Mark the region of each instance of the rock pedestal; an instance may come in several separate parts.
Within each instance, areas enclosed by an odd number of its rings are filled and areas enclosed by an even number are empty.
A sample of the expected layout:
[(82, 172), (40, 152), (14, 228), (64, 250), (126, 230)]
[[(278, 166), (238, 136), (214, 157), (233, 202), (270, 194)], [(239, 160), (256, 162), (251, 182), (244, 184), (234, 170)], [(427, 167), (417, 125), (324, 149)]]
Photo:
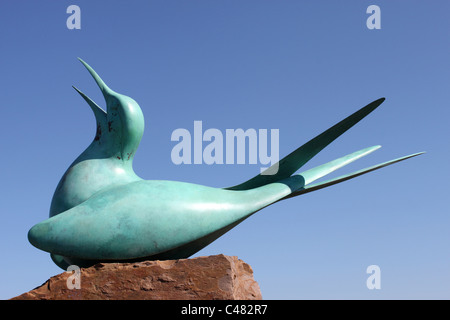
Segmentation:
[[(14, 298), (11, 300), (214, 300), (258, 300), (262, 299), (259, 286), (253, 277), (253, 270), (248, 264), (234, 256), (217, 255), (188, 259), (157, 261), (149, 261), (130, 263), (101, 263), (88, 268), (80, 269), (79, 278), (75, 279), (78, 274), (70, 272), (64, 272), (49, 279), (42, 286)], [(76, 289), (77, 280), (80, 288)]]

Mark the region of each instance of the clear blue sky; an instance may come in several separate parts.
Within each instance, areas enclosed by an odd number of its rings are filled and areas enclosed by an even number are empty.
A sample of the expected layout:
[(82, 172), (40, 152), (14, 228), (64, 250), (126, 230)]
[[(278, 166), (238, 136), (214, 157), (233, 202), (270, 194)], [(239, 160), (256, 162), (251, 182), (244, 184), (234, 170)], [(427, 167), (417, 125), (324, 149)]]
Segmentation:
[[(415, 152), (428, 151), (423, 155), (332, 187), (281, 202), (262, 210), (195, 255), (225, 254), (237, 256), (251, 265), (265, 299), (450, 299), (449, 167), (450, 71), (450, 5), (448, 1), (288, 1), (249, 0), (143, 1), (23, 1), (2, 0), (0, 4), (0, 89), (2, 117), (1, 200), (0, 248), (1, 252), (0, 299), (7, 299), (34, 288), (62, 270), (55, 266), (47, 254), (29, 245), (27, 238), (28, 228), (47, 218), (53, 192), (64, 171), (92, 140), (95, 134), (95, 122), (91, 110), (70, 86), (75, 85), (103, 106), (104, 101), (93, 80), (77, 59), (81, 57), (95, 68), (112, 89), (132, 97), (140, 104), (146, 119), (146, 129), (134, 163), (136, 173), (146, 179), (178, 180), (218, 187), (235, 185), (259, 173), (259, 165), (174, 165), (170, 157), (174, 142), (170, 141), (172, 131), (178, 128), (193, 130), (194, 120), (202, 120), (204, 128), (280, 129), (280, 156), (284, 156), (316, 135), (373, 100), (387, 97), (383, 105), (314, 158), (304, 168), (311, 168), (362, 148), (380, 144), (383, 148), (334, 174), (339, 175)], [(370, 30), (366, 27), (367, 7), (372, 4), (381, 7), (381, 30)], [(368, 290), (366, 268), (373, 263), (381, 267), (381, 290)], [(81, 7), (81, 30), (68, 30), (66, 9), (71, 3)]]

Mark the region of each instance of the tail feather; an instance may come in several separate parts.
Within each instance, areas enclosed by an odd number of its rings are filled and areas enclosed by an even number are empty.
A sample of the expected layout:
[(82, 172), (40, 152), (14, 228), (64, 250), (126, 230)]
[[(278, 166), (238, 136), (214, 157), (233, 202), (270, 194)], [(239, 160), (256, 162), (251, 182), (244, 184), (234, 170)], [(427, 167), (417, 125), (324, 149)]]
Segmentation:
[(279, 201), (293, 197), (310, 192), (314, 191), (334, 185), (354, 178), (359, 176), (376, 170), (390, 165), (425, 153), (426, 152), (420, 152), (410, 155), (406, 156), (396, 159), (389, 161), (367, 168), (360, 170), (350, 174), (345, 175), (332, 179), (323, 182), (307, 185), (293, 192), (289, 195), (279, 200)]
[(306, 185), (307, 185), (316, 180), (348, 164), (369, 154), (381, 148), (381, 146), (374, 146), (372, 147), (366, 148), (340, 158), (319, 166), (313, 168), (303, 172), (299, 174), (303, 177)]
[(288, 178), (317, 154), (337, 138), (365, 117), (379, 106), (385, 99), (381, 98), (369, 104), (351, 115), (306, 143), (260, 174), (249, 180), (236, 186), (224, 188), (230, 190), (246, 190), (258, 187)]

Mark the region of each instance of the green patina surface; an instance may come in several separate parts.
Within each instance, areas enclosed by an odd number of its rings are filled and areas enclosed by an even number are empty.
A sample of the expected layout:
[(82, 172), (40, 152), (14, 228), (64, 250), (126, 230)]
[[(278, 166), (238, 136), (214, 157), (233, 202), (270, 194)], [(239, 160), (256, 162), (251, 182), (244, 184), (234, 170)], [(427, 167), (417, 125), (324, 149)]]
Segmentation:
[(385, 98), (374, 101), (300, 147), (263, 173), (239, 185), (227, 188), (215, 188), (183, 182), (169, 181), (143, 180), (133, 172), (132, 162), (144, 131), (144, 118), (140, 107), (133, 99), (115, 92), (108, 87), (91, 67), (80, 59), (91, 74), (102, 91), (107, 107), (106, 112), (82, 92), (75, 88), (93, 110), (97, 123), (97, 133), (91, 144), (71, 165), (60, 180), (53, 197), (50, 210), (50, 218), (32, 227), (28, 234), (29, 241), (38, 248), (50, 253), (54, 262), (64, 270), (69, 265), (89, 266), (101, 261), (131, 261), (147, 259), (176, 259), (189, 257), (259, 210), (278, 201), (333, 185), (420, 154), (418, 153), (390, 161), (333, 179), (318, 183), (312, 182), (376, 150), (381, 146), (367, 148), (298, 174), (294, 173), (324, 148), (380, 105)]

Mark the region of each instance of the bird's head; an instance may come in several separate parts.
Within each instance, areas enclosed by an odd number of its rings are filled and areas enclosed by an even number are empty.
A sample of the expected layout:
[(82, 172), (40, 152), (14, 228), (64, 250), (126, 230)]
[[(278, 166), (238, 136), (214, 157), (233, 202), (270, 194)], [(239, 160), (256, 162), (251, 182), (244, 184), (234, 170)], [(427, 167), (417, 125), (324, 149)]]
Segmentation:
[(93, 110), (97, 121), (97, 133), (92, 145), (95, 151), (100, 153), (99, 156), (105, 156), (124, 161), (132, 160), (143, 135), (144, 129), (144, 118), (141, 109), (135, 100), (127, 96), (118, 93), (110, 89), (93, 69), (85, 62), (79, 58), (79, 59), (91, 74), (102, 92), (106, 102), (106, 112), (93, 101), (78, 89), (74, 87), (77, 92), (83, 97)]

